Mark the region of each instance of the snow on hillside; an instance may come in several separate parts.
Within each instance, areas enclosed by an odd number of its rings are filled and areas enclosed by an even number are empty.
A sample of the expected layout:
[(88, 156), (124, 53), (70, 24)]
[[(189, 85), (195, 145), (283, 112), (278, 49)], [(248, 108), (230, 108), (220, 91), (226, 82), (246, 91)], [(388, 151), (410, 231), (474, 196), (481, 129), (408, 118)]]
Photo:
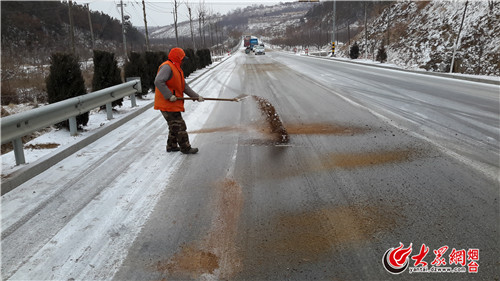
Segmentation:
[(301, 18), (304, 16), (305, 12), (303, 11), (296, 11), (294, 12), (289, 12), (276, 15), (270, 16), (257, 17), (249, 19), (248, 30), (251, 33), (266, 29), (266, 30), (271, 32), (271, 34), (283, 34), (288, 26), (293, 26), (299, 24)]
[[(373, 39), (369, 40), (368, 45), (369, 50), (377, 50), (382, 42), (387, 40), (387, 23), (390, 18), (389, 46), (387, 47), (388, 61), (397, 65), (412, 69), (421, 68), (428, 70), (445, 72), (449, 71), (453, 49), (458, 35), (466, 1), (435, 1), (427, 2), (399, 1), (386, 10), (369, 25), (368, 37)], [(456, 72), (467, 74), (482, 74), (500, 76), (500, 3), (496, 1), (469, 1), (466, 12), (455, 59), (457, 67)], [(358, 41), (361, 49), (365, 48), (363, 31), (354, 40)]]
[[(151, 32), (150, 37), (154, 39), (173, 38), (175, 38), (175, 32), (174, 25), (169, 25), (156, 29), (155, 31)], [(189, 20), (184, 22), (178, 23), (178, 35), (181, 37), (189, 37), (191, 36), (191, 32)], [(193, 20), (193, 31), (196, 36), (199, 34), (198, 27), (199, 29), (199, 25), (197, 20)]]
[[(272, 6), (256, 5), (250, 6), (244, 9), (239, 9), (227, 15), (212, 15), (211, 18), (206, 18), (205, 25), (209, 21), (212, 23), (219, 22), (228, 24), (223, 26), (225, 30), (237, 29), (245, 33), (253, 34), (263, 29), (269, 29), (276, 33), (280, 34), (285, 30), (287, 26), (296, 25), (304, 16), (312, 5), (309, 3), (303, 3), (294, 2), (290, 3), (282, 3)], [(166, 38), (175, 38), (175, 32), (174, 25), (170, 25), (158, 29), (150, 33), (151, 38), (161, 39)], [(191, 37), (189, 20), (178, 23), (178, 33), (179, 37)], [(248, 23), (243, 26), (231, 22), (231, 18), (248, 18)], [(198, 29), (199, 25), (198, 19), (193, 19), (193, 31), (196, 37), (199, 33)]]

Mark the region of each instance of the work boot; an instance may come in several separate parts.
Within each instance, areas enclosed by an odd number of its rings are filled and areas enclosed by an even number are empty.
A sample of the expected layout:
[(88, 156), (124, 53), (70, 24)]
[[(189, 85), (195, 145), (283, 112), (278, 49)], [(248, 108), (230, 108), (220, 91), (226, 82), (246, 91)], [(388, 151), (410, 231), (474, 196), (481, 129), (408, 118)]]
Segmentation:
[(170, 149), (167, 145), (166, 151), (169, 152), (176, 152), (182, 150), (178, 147), (170, 147)]
[(182, 153), (187, 154), (196, 154), (198, 152), (198, 148), (194, 148), (190, 147), (191, 148), (181, 150)]

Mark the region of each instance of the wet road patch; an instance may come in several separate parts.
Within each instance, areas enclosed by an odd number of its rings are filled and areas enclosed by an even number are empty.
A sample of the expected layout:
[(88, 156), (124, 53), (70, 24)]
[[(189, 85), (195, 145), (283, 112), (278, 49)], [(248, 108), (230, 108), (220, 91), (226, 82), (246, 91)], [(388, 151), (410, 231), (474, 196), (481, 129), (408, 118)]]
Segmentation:
[(353, 169), (366, 167), (387, 164), (391, 164), (404, 162), (408, 162), (422, 156), (423, 152), (419, 149), (399, 149), (383, 151), (365, 152), (341, 153), (331, 153), (321, 158), (321, 167), (324, 169), (332, 169), (336, 168), (347, 169)]

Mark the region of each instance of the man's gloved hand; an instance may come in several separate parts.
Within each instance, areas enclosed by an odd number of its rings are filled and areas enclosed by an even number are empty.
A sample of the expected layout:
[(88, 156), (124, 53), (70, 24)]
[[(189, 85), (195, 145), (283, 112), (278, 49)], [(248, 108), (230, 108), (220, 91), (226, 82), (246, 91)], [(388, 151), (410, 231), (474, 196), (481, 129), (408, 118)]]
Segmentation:
[(177, 97), (174, 95), (172, 95), (169, 99), (170, 102), (174, 102), (177, 101)]
[(203, 102), (204, 100), (205, 99), (201, 96), (198, 97), (198, 102)]

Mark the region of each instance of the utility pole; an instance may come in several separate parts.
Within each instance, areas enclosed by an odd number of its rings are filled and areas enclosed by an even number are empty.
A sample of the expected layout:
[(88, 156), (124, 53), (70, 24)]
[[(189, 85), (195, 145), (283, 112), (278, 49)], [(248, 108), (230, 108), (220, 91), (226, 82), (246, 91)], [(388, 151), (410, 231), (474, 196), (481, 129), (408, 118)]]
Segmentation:
[(72, 0), (69, 0), (68, 3), (68, 10), (70, 26), (70, 33), (72, 48), (72, 52), (75, 56), (76, 52), (75, 46), (74, 29), (73, 20), (71, 12), (72, 2)]
[(334, 57), (335, 47), (335, 30), (336, 12), (336, 1), (334, 0), (333, 3), (333, 20), (332, 37), (332, 55), (330, 56)]
[(88, 16), (90, 28), (92, 44), (92, 50), (96, 49), (95, 48), (95, 43), (93, 29), (91, 18), (90, 10), (89, 7), (89, 3), (86, 4), (87, 8)]
[(459, 30), (459, 31), (454, 47), (453, 55), (452, 56), (452, 60), (450, 68), (450, 72), (448, 73), (453, 73), (454, 63), (456, 52), (460, 37), (460, 35), (463, 25), (466, 13), (468, 2), (469, 1), (466, 1), (463, 15), (461, 23)]
[(127, 49), (126, 44), (126, 40), (124, 19), (123, 6), (126, 4), (123, 4), (123, 0), (120, 0), (120, 4), (116, 5), (119, 6), (120, 6), (121, 10), (122, 30), (123, 40), (124, 56), (125, 60), (129, 61), (128, 60)]
[(177, 2), (177, 0), (173, 0), (174, 10), (173, 9), (174, 25), (176, 41), (177, 46), (179, 46), (178, 29), (178, 10), (180, 3)]
[(142, 0), (143, 10), (144, 20), (145, 26), (146, 42), (147, 51), (150, 51), (150, 47), (148, 31), (147, 23), (146, 14), (145, 0)]

